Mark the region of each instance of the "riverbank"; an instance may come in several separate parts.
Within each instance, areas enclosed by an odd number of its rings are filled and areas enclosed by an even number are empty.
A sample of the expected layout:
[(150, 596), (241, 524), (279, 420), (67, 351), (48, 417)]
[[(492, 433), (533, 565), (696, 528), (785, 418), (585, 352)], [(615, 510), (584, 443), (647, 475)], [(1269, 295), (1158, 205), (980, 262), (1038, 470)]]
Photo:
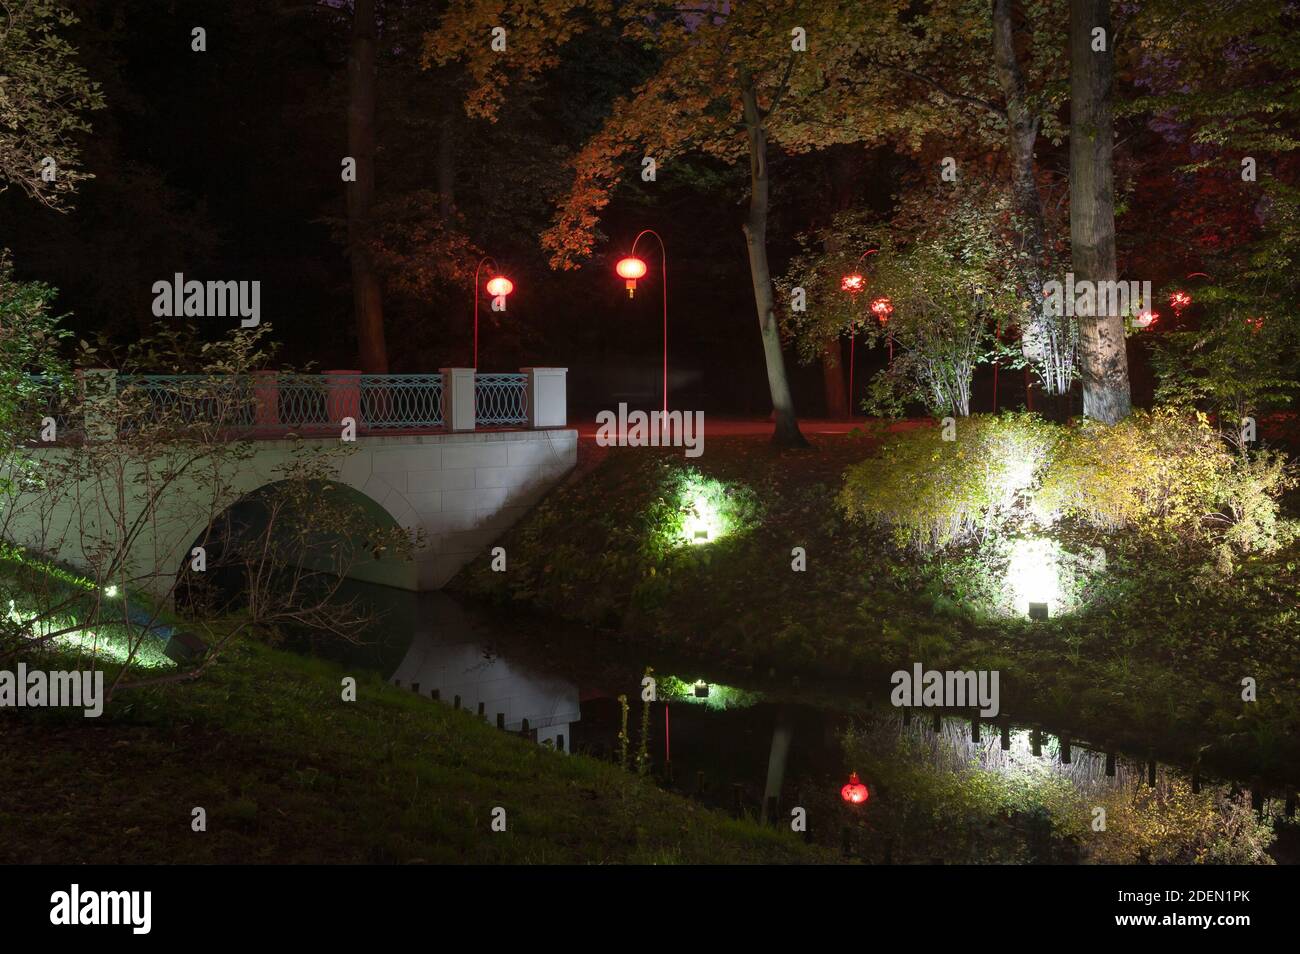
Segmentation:
[[(727, 818), (606, 762), (555, 752), (489, 726), (474, 716), (388, 686), (376, 675), (248, 642), (231, 649), (198, 682), (123, 692), (98, 720), (59, 710), (0, 711), (0, 750), (4, 755), (5, 786), (0, 786), (0, 863), (818, 863), (838, 860), (785, 831)], [(342, 679), (356, 677), (356, 702), (342, 702)], [(493, 808), (505, 808), (506, 831), (492, 831)], [(206, 832), (192, 831), (195, 807), (206, 810)]]
[[(1046, 620), (998, 617), (985, 609), (999, 574), (969, 550), (922, 561), (895, 551), (884, 533), (847, 522), (836, 501), (845, 468), (874, 452), (866, 435), (825, 435), (813, 451), (780, 451), (758, 437), (711, 439), (706, 455), (688, 462), (678, 451), (645, 448), (608, 450), (581, 475), (555, 490), (502, 540), (508, 569), (495, 572), (486, 557), (468, 568), (451, 585), (459, 593), (594, 626), (613, 641), (682, 652), (757, 676), (855, 679), (866, 694), (887, 695), (890, 672), (920, 663), (935, 669), (992, 669), (1001, 672), (1001, 711), (1061, 733), (1190, 766), (1200, 761), (1227, 775), (1291, 782), (1300, 759), (1300, 673), (1295, 662), (1300, 633), (1300, 553), (1295, 545), (1243, 564), (1231, 585), (1211, 590), (1193, 586), (1182, 558), (1121, 534), (1072, 540), (1081, 548), (1105, 542), (1108, 575), (1076, 612)], [(1244, 678), (1255, 680), (1257, 702), (1242, 700)], [(703, 507), (732, 511), (726, 520), (693, 512)], [(706, 537), (701, 545), (682, 540), (683, 528)]]

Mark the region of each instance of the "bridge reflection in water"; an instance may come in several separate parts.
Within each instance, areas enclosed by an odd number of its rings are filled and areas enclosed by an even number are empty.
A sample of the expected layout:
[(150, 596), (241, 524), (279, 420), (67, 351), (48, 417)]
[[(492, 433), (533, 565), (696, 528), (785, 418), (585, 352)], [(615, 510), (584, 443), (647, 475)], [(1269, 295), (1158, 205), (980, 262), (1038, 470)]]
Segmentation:
[(427, 697), (434, 695), (444, 704), (458, 704), (462, 709), (481, 715), (486, 721), (514, 732), (526, 730), (538, 743), (553, 745), (558, 751), (572, 750), (572, 725), (581, 719), (578, 686), (565, 679), (498, 655), (490, 641), (480, 640), (471, 615), (453, 599), (441, 593), (426, 593), (418, 597), (418, 615), (404, 631), (412, 634), (405, 655), (389, 679), (394, 685), (409, 689)]

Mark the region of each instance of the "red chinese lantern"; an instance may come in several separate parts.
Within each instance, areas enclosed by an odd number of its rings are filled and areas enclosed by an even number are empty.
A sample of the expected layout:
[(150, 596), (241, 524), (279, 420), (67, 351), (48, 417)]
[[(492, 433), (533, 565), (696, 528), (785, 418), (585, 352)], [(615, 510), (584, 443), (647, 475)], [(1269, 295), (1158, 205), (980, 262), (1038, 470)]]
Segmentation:
[(1186, 292), (1181, 290), (1177, 290), (1170, 294), (1169, 300), (1176, 313), (1180, 313), (1192, 303), (1192, 297)]
[(841, 284), (841, 289), (853, 295), (855, 295), (863, 290), (865, 286), (865, 278), (860, 274), (855, 272), (842, 277)]
[(871, 306), (871, 310), (883, 324), (887, 322), (894, 309), (891, 300), (887, 297), (880, 297), (872, 301)]
[(485, 288), (489, 294), (495, 297), (507, 296), (512, 292), (514, 287), (513, 282), (504, 276), (498, 275), (489, 280)]
[(852, 772), (848, 781), (841, 789), (841, 798), (848, 804), (860, 804), (866, 802), (868, 798), (868, 789), (859, 779), (856, 772)]
[(647, 272), (647, 267), (644, 261), (635, 257), (628, 257), (619, 261), (616, 266), (616, 271), (619, 276), (626, 280), (626, 287), (631, 299), (634, 295), (637, 279), (644, 277)]
[(1245, 323), (1252, 328), (1253, 331), (1257, 333), (1261, 330), (1264, 323), (1264, 319), (1261, 315), (1254, 317), (1249, 317), (1245, 319)]
[(1145, 309), (1139, 312), (1134, 319), (1134, 323), (1137, 327), (1145, 329), (1155, 323), (1159, 319), (1159, 314), (1149, 309)]

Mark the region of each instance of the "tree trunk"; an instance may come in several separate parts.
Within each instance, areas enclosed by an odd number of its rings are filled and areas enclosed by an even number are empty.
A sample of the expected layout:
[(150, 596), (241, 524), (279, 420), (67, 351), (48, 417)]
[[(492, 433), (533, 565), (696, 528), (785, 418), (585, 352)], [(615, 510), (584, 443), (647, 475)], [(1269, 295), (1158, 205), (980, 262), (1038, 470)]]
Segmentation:
[[(1070, 217), (1072, 256), (1076, 282), (1092, 281), (1094, 290), (1117, 279), (1114, 213), (1112, 97), (1114, 70), (1113, 41), (1108, 0), (1070, 0), (1071, 127), (1070, 136)], [(1079, 317), (1084, 416), (1112, 425), (1130, 413), (1131, 401), (1122, 315), (1101, 312), (1114, 312), (1116, 295), (1096, 293), (1094, 314)], [(1098, 27), (1104, 29), (1105, 51), (1094, 51), (1092, 30)]]
[(834, 419), (844, 419), (850, 417), (849, 399), (847, 395), (845, 377), (841, 360), (841, 350), (839, 338), (828, 343), (821, 356), (826, 407), (828, 416)]
[(349, 249), (361, 371), (369, 373), (384, 373), (388, 370), (380, 283), (368, 245), (375, 178), (376, 26), (375, 0), (355, 0), (351, 53), (348, 66), (349, 81), (348, 132), (349, 151), (356, 164), (356, 181), (346, 184)]
[[(1042, 202), (1036, 185), (1034, 149), (1039, 121), (1029, 107), (1024, 78), (1015, 52), (1012, 19), (1012, 0), (993, 0), (993, 47), (997, 77), (1006, 105), (1009, 150), (1012, 162), (1011, 183), (1014, 208), (1021, 240), (1016, 259), (1016, 268), (1027, 295), (1027, 312), (1021, 326), (1022, 353), (1037, 371), (1048, 363), (1054, 337), (1043, 310), (1043, 262), (1044, 258)], [(1058, 390), (1055, 376), (1038, 372), (1047, 390)]]
[(750, 73), (742, 68), (740, 76), (745, 125), (748, 137), (751, 171), (751, 194), (748, 218), (743, 228), (746, 239), (751, 270), (751, 277), (763, 346), (770, 392), (775, 418), (773, 442), (782, 446), (807, 446), (807, 442), (800, 431), (790, 391), (782, 352), (766, 246), (766, 234), (769, 199), (769, 186), (766, 157), (766, 133)]

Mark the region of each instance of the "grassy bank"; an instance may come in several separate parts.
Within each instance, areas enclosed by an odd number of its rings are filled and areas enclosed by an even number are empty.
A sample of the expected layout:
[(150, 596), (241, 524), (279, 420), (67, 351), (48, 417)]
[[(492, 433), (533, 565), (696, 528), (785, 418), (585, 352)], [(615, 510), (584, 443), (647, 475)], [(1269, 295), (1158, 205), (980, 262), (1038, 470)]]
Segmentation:
[[(836, 502), (845, 468), (873, 452), (865, 437), (826, 437), (814, 451), (778, 451), (760, 438), (715, 439), (698, 461), (684, 461), (680, 451), (623, 448), (553, 493), (501, 542), (508, 554), (508, 572), (493, 572), (486, 559), (466, 570), (454, 584), (461, 591), (508, 605), (521, 605), (598, 627), (612, 639), (679, 650), (765, 675), (771, 671), (855, 678), (866, 695), (889, 692), (888, 672), (920, 662), (931, 669), (999, 669), (1003, 712), (1076, 737), (1188, 764), (1200, 757), (1224, 772), (1292, 778), (1300, 753), (1300, 554), (1294, 544), (1265, 558), (1243, 562), (1231, 584), (1211, 590), (1197, 587), (1181, 557), (1120, 533), (1076, 541), (1106, 545), (1107, 577), (1075, 612), (1042, 622), (995, 615), (984, 610), (999, 571), (970, 550), (924, 560), (897, 552), (885, 533), (848, 522)], [(731, 514), (701, 532), (699, 516), (678, 514), (691, 497)], [(1258, 685), (1258, 702), (1242, 702), (1240, 681), (1249, 676)], [(796, 546), (806, 552), (806, 571), (792, 569)], [(712, 533), (706, 545), (690, 545), (692, 532)]]
[[(789, 834), (728, 818), (663, 791), (615, 766), (579, 756), (561, 755), (497, 730), (473, 717), (333, 665), (251, 643), (234, 648), (199, 682), (123, 693), (96, 721), (60, 710), (0, 710), (0, 739), (5, 781), (0, 793), (0, 863), (251, 863), (264, 862), (609, 863), (810, 863), (836, 860)], [(340, 701), (343, 676), (357, 677), (357, 702)], [(191, 831), (192, 808), (206, 808), (207, 832)], [(492, 809), (506, 808), (507, 831), (491, 832)]]

